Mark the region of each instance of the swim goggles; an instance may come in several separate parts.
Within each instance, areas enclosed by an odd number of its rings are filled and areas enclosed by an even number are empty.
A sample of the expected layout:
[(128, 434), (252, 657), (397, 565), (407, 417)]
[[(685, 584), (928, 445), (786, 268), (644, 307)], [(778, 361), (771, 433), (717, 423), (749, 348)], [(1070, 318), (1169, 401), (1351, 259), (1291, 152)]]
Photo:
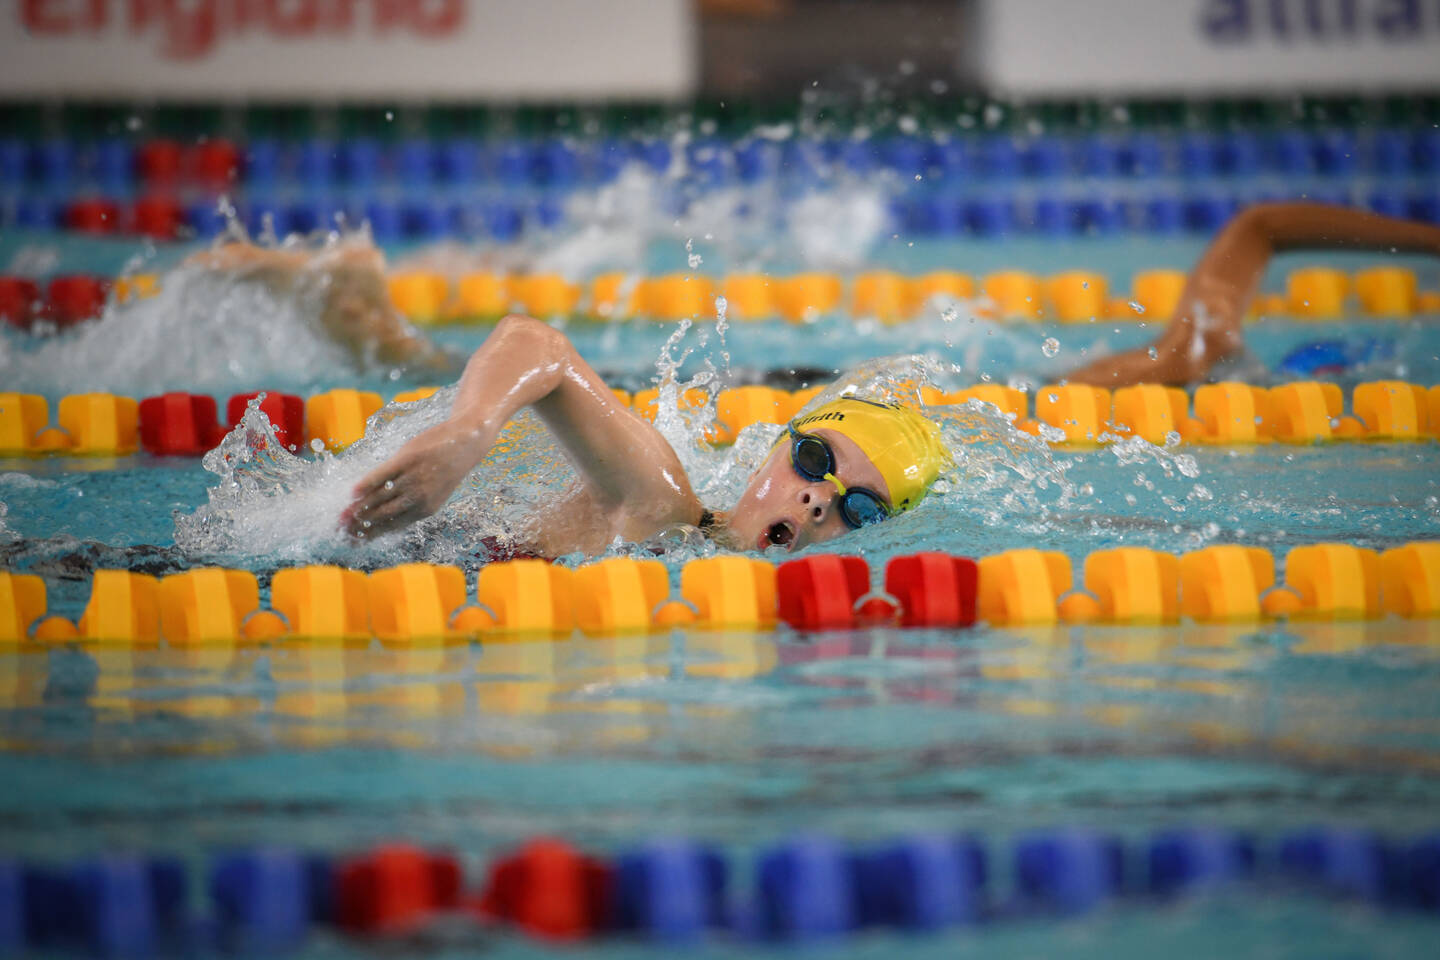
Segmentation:
[(830, 446), (821, 438), (812, 434), (800, 433), (792, 426), (788, 426), (791, 443), (791, 464), (798, 475), (812, 482), (828, 481), (834, 485), (839, 493), (838, 506), (841, 517), (851, 529), (886, 520), (891, 514), (890, 508), (880, 496), (871, 490), (859, 487), (848, 488), (835, 476), (836, 462)]

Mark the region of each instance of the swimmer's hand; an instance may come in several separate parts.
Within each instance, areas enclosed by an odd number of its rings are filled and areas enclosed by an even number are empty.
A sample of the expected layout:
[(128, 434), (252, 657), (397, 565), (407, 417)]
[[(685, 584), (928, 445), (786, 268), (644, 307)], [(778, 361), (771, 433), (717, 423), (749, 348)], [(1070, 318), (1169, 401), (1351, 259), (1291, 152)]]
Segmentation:
[(361, 480), (354, 490), (354, 499), (339, 518), (348, 535), (358, 539), (370, 539), (432, 515), (446, 503), (450, 495), (490, 448), (490, 441), (481, 436), (482, 431), (448, 421), (424, 431), (404, 445), (397, 454)]

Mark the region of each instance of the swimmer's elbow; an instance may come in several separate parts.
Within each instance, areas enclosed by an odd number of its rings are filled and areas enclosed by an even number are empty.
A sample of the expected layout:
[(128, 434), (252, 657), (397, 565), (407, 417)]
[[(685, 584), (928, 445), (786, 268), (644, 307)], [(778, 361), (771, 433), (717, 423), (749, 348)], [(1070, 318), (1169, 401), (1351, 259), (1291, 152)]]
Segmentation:
[(1284, 205), (1273, 203), (1259, 203), (1246, 208), (1236, 213), (1226, 225), (1224, 229), (1226, 233), (1236, 237), (1242, 237), (1255, 241), (1260, 241), (1268, 244), (1272, 241), (1281, 222), (1284, 218)]
[(542, 363), (563, 357), (573, 352), (573, 346), (564, 333), (541, 321), (525, 315), (510, 314), (500, 320), (492, 337), (519, 356)]
[(558, 333), (546, 324), (530, 316), (519, 314), (508, 314), (499, 320), (495, 329), (495, 335), (508, 339), (520, 337), (542, 337), (546, 331)]
[(1253, 205), (1237, 213), (1226, 227), (1227, 232), (1253, 246), (1262, 247), (1270, 253), (1289, 248), (1297, 244), (1322, 240), (1328, 231), (1324, 225), (1330, 223), (1335, 209), (1308, 202), (1267, 202)]

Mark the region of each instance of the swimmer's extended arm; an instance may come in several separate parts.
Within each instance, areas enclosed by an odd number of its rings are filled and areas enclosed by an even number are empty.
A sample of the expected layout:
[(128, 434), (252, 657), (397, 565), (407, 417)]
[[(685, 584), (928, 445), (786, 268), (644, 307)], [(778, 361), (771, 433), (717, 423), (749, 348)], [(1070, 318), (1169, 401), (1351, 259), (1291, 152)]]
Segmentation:
[(355, 499), (342, 518), (351, 534), (371, 536), (401, 527), (436, 512), (469, 472), (486, 456), (506, 423), (521, 409), (531, 406), (557, 438), (580, 473), (591, 503), (634, 524), (640, 538), (669, 523), (699, 521), (700, 508), (674, 450), (652, 425), (632, 414), (615, 396), (562, 333), (529, 317), (507, 316), (468, 362), (448, 420), (410, 440), (394, 457), (365, 477), (356, 487)]
[(1221, 230), (1190, 274), (1172, 321), (1152, 346), (1102, 358), (1070, 374), (1069, 380), (1113, 388), (1142, 382), (1184, 384), (1203, 379), (1215, 363), (1238, 352), (1243, 344), (1242, 322), (1272, 254), (1295, 249), (1345, 249), (1440, 253), (1440, 228), (1346, 208), (1304, 203), (1256, 205), (1239, 213)]

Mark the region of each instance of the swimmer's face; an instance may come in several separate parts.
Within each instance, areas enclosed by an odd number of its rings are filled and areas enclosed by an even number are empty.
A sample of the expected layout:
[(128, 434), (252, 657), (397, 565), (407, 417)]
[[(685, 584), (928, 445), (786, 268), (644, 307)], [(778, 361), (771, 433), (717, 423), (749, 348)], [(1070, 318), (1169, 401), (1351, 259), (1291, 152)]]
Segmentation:
[[(791, 443), (787, 440), (776, 447), (753, 477), (729, 518), (728, 530), (736, 548), (760, 550), (779, 545), (793, 551), (808, 545), (832, 539), (852, 530), (839, 513), (839, 491), (829, 480), (810, 481), (799, 474), (791, 464)], [(837, 478), (847, 487), (864, 487), (889, 500), (889, 489), (881, 474), (853, 441), (844, 435), (827, 429), (809, 431), (827, 442), (835, 456)]]

